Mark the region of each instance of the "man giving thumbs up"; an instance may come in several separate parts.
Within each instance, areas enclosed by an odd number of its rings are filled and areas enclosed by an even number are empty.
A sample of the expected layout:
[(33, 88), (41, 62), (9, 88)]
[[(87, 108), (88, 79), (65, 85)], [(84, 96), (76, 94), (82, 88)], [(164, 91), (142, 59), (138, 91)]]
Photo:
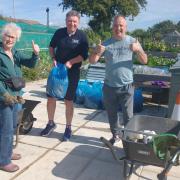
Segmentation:
[(147, 64), (147, 56), (139, 43), (136, 39), (126, 34), (127, 26), (126, 21), (124, 17), (117, 15), (119, 16), (115, 16), (113, 23), (113, 37), (107, 40), (101, 44), (101, 42), (97, 45), (92, 53), (89, 58), (90, 63), (96, 63), (100, 58), (103, 53), (103, 57), (104, 55), (106, 66), (105, 77), (103, 91), (104, 104), (107, 111), (110, 127), (112, 133), (112, 137), (109, 141), (113, 144), (119, 139), (118, 126), (119, 122), (118, 113), (119, 106), (120, 104), (122, 109), (123, 115), (123, 121), (120, 125), (126, 125), (127, 123), (133, 115), (133, 97), (134, 93), (133, 78), (133, 66), (132, 57), (133, 53), (136, 53), (140, 62), (143, 64)]

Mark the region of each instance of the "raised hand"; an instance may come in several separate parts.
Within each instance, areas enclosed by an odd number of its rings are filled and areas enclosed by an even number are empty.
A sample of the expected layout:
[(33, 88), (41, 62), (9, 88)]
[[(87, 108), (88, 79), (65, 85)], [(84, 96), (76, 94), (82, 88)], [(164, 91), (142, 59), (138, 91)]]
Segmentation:
[(144, 51), (140, 44), (138, 40), (136, 38), (136, 41), (130, 45), (130, 49), (137, 54), (138, 60), (143, 64), (147, 64), (148, 60), (147, 55)]
[(40, 50), (39, 46), (37, 44), (36, 45), (32, 39), (32, 48), (35, 54), (38, 55)]
[(134, 52), (141, 52), (142, 50), (142, 48), (138, 40), (136, 38), (136, 41), (130, 45), (130, 49)]
[(104, 47), (101, 43), (101, 40), (99, 40), (99, 42), (97, 46), (95, 47), (94, 52), (96, 54), (100, 56), (102, 55), (105, 50), (105, 45)]

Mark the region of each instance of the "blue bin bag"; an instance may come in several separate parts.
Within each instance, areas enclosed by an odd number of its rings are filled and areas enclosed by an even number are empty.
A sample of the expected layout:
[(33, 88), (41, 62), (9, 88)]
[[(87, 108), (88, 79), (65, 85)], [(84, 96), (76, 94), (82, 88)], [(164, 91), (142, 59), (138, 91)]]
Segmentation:
[(67, 77), (67, 69), (65, 65), (61, 63), (59, 63), (57, 64), (58, 70), (58, 77), (63, 80), (65, 80)]
[(58, 67), (60, 66), (55, 66), (57, 67), (53, 67), (48, 77), (46, 89), (46, 93), (50, 96), (60, 100), (64, 99), (64, 97), (65, 97), (68, 85), (68, 80), (67, 75), (62, 78), (62, 72), (60, 68)]
[(98, 82), (94, 82), (91, 86), (90, 84), (86, 91), (85, 98), (84, 106), (91, 109), (102, 109), (103, 105), (102, 104), (102, 96), (103, 98), (102, 91), (102, 86), (103, 86), (101, 82), (99, 80)]
[(140, 89), (135, 89), (134, 94), (134, 112), (141, 112), (143, 109), (143, 105), (144, 99), (142, 95), (142, 90)]
[(88, 88), (89, 85), (87, 80), (83, 81), (79, 81), (78, 86), (76, 92), (76, 98), (75, 102), (78, 104), (84, 104), (86, 91), (89, 87)]

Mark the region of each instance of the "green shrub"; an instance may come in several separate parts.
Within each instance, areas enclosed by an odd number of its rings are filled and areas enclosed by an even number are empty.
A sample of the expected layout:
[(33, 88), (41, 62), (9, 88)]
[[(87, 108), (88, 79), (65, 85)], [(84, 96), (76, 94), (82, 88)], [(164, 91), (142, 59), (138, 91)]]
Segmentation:
[(92, 44), (96, 44), (100, 41), (98, 40), (102, 38), (96, 33), (90, 29), (86, 29), (85, 32), (87, 35), (90, 47), (94, 45)]
[(38, 62), (37, 66), (35, 68), (31, 69), (24, 67), (22, 68), (23, 76), (26, 80), (27, 81), (31, 81), (47, 78), (50, 70), (52, 66), (52, 62), (50, 61), (52, 61), (50, 57), (48, 52), (43, 51), (41, 52), (40, 53), (40, 60)]
[(168, 49), (167, 45), (163, 42), (157, 41), (153, 41), (147, 40), (144, 44), (144, 49), (148, 51), (163, 51), (163, 52), (167, 50)]
[(149, 57), (148, 55), (148, 66), (164, 66), (171, 67), (174, 63), (175, 65), (176, 60), (174, 59), (172, 59), (160, 57), (150, 55)]
[[(161, 57), (160, 57), (149, 55), (148, 57), (148, 61), (147, 65), (150, 66), (165, 66), (170, 67), (176, 63), (176, 59), (172, 59)], [(141, 63), (137, 60), (136, 56), (133, 63), (135, 64), (139, 64)]]

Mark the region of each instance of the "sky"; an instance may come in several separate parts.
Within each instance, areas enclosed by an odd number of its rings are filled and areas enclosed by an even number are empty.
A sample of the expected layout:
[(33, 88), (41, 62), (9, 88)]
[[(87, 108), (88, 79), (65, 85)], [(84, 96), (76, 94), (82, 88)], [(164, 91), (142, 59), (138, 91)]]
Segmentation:
[[(42, 24), (47, 24), (47, 16), (46, 9), (48, 6), (49, 10), (49, 15), (50, 25), (55, 25), (61, 27), (65, 26), (65, 15), (67, 11), (63, 12), (62, 8), (58, 7), (58, 3), (62, 1), (60, 0), (0, 0), (0, 14), (4, 16), (11, 17), (13, 17), (21, 19), (36, 20)], [(128, 21), (128, 30), (131, 31), (137, 29), (145, 29), (145, 31), (148, 27), (152, 27), (153, 25), (165, 20), (170, 20), (176, 23), (180, 20), (180, 0), (147, 0), (148, 3), (145, 9), (141, 10), (140, 14), (134, 18), (134, 21)], [(80, 28), (86, 28), (89, 20), (86, 16), (81, 18)]]

